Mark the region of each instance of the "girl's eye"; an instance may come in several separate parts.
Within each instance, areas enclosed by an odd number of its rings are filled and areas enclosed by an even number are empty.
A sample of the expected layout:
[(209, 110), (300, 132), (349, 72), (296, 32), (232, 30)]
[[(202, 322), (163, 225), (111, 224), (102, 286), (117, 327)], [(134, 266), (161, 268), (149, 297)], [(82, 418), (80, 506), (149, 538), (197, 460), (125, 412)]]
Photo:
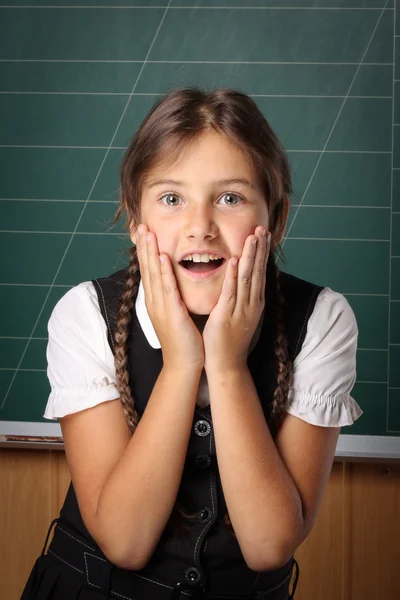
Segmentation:
[(229, 206), (234, 206), (238, 204), (243, 199), (238, 194), (232, 193), (226, 193), (220, 198), (226, 198), (226, 204)]
[(178, 195), (173, 193), (168, 193), (170, 194), (166, 194), (159, 199), (165, 204), (169, 206), (178, 206), (180, 197)]

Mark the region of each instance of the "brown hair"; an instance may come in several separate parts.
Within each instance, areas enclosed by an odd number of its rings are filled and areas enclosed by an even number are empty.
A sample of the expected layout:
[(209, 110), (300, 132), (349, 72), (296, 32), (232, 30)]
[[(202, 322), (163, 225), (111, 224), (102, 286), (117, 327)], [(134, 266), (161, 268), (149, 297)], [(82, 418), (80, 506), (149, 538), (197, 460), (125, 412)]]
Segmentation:
[[(263, 115), (250, 97), (236, 90), (218, 89), (206, 92), (196, 88), (174, 89), (157, 101), (137, 131), (124, 155), (120, 173), (121, 191), (121, 201), (114, 220), (114, 224), (125, 213), (127, 229), (140, 223), (140, 201), (142, 184), (146, 175), (167, 156), (175, 156), (186, 146), (204, 132), (211, 129), (226, 136), (244, 152), (254, 166), (262, 184), (269, 212), (269, 229), (272, 235), (272, 242), (267, 269), (269, 310), (274, 310), (276, 371), (277, 383), (268, 422), (273, 436), (275, 436), (281, 420), (289, 388), (292, 366), (289, 358), (283, 318), (283, 297), (280, 291), (279, 270), (275, 261), (275, 251), (279, 251), (280, 258), (284, 262), (283, 252), (279, 245), (273, 247), (274, 238), (281, 232), (284, 225), (283, 199), (292, 193), (289, 163), (285, 151)], [(121, 401), (128, 424), (133, 433), (137, 425), (138, 418), (131, 392), (129, 381), (127, 346), (130, 320), (140, 281), (140, 274), (136, 249), (134, 245), (130, 250), (130, 259), (126, 280), (118, 308), (115, 335), (115, 357), (116, 379)], [(185, 521), (196, 516), (187, 513), (177, 501), (168, 525), (185, 530)], [(233, 533), (228, 513), (223, 519)]]

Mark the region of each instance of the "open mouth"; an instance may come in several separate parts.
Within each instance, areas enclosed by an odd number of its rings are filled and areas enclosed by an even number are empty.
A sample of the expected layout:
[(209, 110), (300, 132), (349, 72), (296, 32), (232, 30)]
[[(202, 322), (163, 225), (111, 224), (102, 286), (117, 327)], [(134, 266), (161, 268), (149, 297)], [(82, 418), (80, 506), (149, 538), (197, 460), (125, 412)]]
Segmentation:
[(191, 260), (182, 260), (179, 264), (185, 269), (194, 273), (202, 273), (211, 272), (219, 268), (225, 261), (225, 259), (221, 258), (219, 259), (211, 260), (207, 262), (195, 262)]

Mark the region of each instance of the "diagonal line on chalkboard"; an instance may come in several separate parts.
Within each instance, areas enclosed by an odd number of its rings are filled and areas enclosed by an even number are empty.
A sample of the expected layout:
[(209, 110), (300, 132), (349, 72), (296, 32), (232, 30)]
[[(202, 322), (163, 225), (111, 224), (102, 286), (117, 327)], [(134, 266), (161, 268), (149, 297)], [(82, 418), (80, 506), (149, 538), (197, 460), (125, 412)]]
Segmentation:
[(102, 170), (113, 143), (126, 112), (150, 54), (162, 25), (164, 21), (172, 0), (169, 0), (162, 17), (139, 73), (136, 79), (124, 109), (115, 130), (102, 162), (99, 168), (96, 176), (72, 234), (62, 257), (58, 268), (53, 279), (31, 333), (10, 383), (0, 407), (1, 411), (7, 399), (17, 374), (27, 351), (28, 347), (52, 289), (59, 273), (71, 244), (83, 215)]
[(312, 182), (323, 155), (329, 142), (351, 91), (361, 66), (368, 51), (387, 6), (389, 0), (386, 0), (386, 5), (382, 8), (376, 24), (370, 38), (362, 57), (359, 63), (346, 95), (344, 98), (338, 113), (318, 159), (307, 186), (303, 194), (299, 204), (288, 229), (284, 236), (282, 246), (283, 247), (287, 239), (302, 205), (304, 199)]

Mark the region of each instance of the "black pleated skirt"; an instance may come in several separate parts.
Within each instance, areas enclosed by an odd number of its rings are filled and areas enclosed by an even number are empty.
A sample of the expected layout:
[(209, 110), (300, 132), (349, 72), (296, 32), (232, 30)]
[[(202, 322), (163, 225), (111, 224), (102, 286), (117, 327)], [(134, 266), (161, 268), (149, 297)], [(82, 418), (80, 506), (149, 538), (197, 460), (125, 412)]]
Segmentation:
[(79, 574), (74, 575), (69, 567), (64, 568), (61, 563), (48, 554), (41, 556), (36, 560), (22, 594), (21, 600), (110, 600), (111, 598), (98, 591), (88, 587), (86, 583), (80, 579)]

